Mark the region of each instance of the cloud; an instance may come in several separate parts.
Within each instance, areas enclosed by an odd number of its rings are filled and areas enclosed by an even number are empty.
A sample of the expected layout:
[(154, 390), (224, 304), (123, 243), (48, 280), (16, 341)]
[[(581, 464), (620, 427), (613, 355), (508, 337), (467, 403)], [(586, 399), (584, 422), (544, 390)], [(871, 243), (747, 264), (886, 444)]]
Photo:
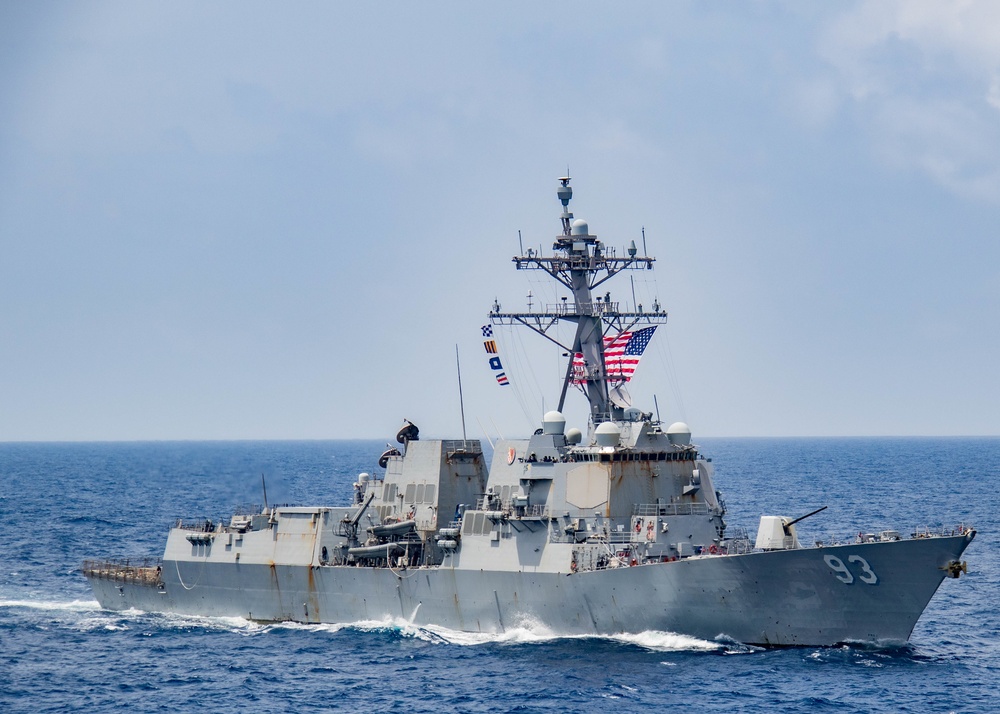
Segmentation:
[(1000, 110), (1000, 4), (987, 0), (946, 3), (918, 0), (864, 1), (828, 24), (820, 39), (819, 54), (832, 67), (840, 93), (856, 112), (858, 120), (866, 123), (879, 156), (895, 167), (919, 171), (952, 192), (969, 199), (1000, 203), (1000, 122), (996, 111)]
[(789, 95), (796, 114), (800, 119), (812, 126), (825, 126), (836, 114), (841, 105), (843, 99), (835, 83), (827, 78), (814, 78), (807, 81), (803, 80), (793, 81), (791, 87)]
[(987, 102), (1000, 112), (1000, 76), (995, 75), (992, 79), (989, 90), (987, 94)]

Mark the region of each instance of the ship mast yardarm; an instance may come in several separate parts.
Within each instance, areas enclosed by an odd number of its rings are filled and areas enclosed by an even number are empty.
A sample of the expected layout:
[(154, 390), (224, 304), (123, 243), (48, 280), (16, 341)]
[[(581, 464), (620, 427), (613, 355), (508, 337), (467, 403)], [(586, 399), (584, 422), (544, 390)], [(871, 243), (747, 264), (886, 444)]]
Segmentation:
[[(553, 244), (554, 256), (542, 256), (529, 249), (526, 254), (512, 258), (517, 269), (543, 270), (571, 291), (574, 302), (552, 305), (537, 312), (502, 312), (495, 302), (489, 318), (494, 325), (521, 324), (548, 338), (569, 354), (557, 410), (563, 411), (570, 384), (579, 384), (589, 403), (591, 429), (605, 421), (621, 419), (624, 407), (610, 400), (610, 386), (622, 377), (610, 375), (606, 365), (604, 339), (607, 334), (624, 332), (640, 324), (652, 325), (666, 323), (668, 314), (663, 310), (646, 311), (637, 305), (633, 311), (621, 310), (617, 301), (610, 301), (610, 292), (604, 298), (594, 295), (593, 290), (623, 270), (651, 270), (655, 258), (638, 255), (634, 241), (627, 247), (627, 257), (616, 257), (615, 252), (590, 233), (587, 222), (574, 217), (569, 208), (572, 191), (569, 177), (561, 177), (557, 195), (564, 208), (561, 217), (562, 231)], [(549, 333), (561, 320), (576, 324), (572, 346), (562, 344)], [(582, 355), (583, 369), (574, 366), (574, 355)]]

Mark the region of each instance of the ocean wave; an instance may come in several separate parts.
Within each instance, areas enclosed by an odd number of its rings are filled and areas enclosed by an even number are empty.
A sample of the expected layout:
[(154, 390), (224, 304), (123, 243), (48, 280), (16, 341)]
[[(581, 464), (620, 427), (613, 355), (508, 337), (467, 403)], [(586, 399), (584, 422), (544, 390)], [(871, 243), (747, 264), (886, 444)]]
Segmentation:
[(151, 613), (135, 610), (125, 611), (146, 618), (155, 619), (164, 630), (189, 630), (193, 627), (209, 630), (217, 630), (231, 632), (246, 635), (253, 635), (267, 632), (271, 625), (236, 616), (207, 616), (187, 615), (171, 613)]
[[(260, 622), (236, 616), (209, 616), (148, 612), (132, 609), (112, 613), (102, 610), (97, 600), (46, 601), (19, 599), (0, 599), (0, 607), (93, 614), (97, 617), (80, 620), (75, 624), (82, 630), (121, 630), (130, 628), (128, 623), (140, 620), (154, 623), (165, 631), (188, 630), (195, 628), (224, 631), (253, 636), (283, 630), (336, 634), (346, 630), (365, 633), (387, 633), (397, 637), (410, 638), (435, 644), (471, 647), (490, 645), (529, 645), (578, 640), (601, 641), (634, 647), (653, 652), (714, 652), (728, 655), (760, 652), (762, 648), (747, 645), (722, 636), (712, 641), (668, 631), (646, 631), (635, 633), (597, 634), (568, 634), (555, 632), (544, 624), (530, 617), (523, 617), (500, 632), (468, 632), (435, 625), (418, 625), (401, 617), (338, 623)], [(909, 653), (913, 650), (904, 645), (900, 652)]]
[(274, 623), (271, 628), (299, 629), (335, 633), (347, 629), (363, 632), (388, 633), (433, 643), (470, 647), (496, 644), (509, 645), (543, 644), (558, 641), (585, 640), (601, 640), (634, 646), (653, 651), (718, 651), (732, 649), (731, 643), (710, 641), (670, 632), (650, 631), (628, 634), (595, 635), (591, 634), (563, 634), (555, 632), (536, 620), (525, 618), (501, 632), (493, 633), (460, 631), (436, 625), (416, 625), (402, 618), (332, 624)]
[[(116, 613), (116, 619), (155, 618), (166, 630), (189, 629), (193, 626), (251, 635), (263, 635), (276, 631), (293, 631), (335, 634), (348, 630), (362, 633), (385, 634), (418, 640), (433, 644), (473, 647), (488, 645), (527, 645), (576, 640), (603, 641), (638, 647), (645, 650), (662, 652), (683, 651), (723, 652), (754, 651), (758, 649), (727, 641), (710, 641), (671, 632), (651, 631), (602, 635), (557, 633), (536, 620), (525, 618), (501, 632), (493, 633), (460, 631), (437, 625), (418, 625), (402, 618), (392, 618), (339, 623), (303, 623), (290, 621), (263, 623), (239, 617), (194, 616), (169, 613), (146, 613), (135, 609)], [(93, 609), (99, 609), (95, 603), (85, 603)]]
[(11, 599), (0, 599), (0, 608), (21, 608), (38, 610), (55, 611), (91, 612), (101, 610), (100, 604), (95, 600), (52, 601)]

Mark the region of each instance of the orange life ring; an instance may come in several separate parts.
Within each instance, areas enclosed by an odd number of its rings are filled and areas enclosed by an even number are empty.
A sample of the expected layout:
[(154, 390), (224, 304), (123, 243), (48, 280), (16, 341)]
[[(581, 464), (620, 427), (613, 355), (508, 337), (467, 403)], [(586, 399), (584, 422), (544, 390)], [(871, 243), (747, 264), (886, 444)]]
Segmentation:
[(714, 555), (718, 554), (718, 550), (717, 546), (714, 544), (709, 547), (709, 553)]
[(630, 561), (630, 566), (637, 566), (638, 564), (638, 562), (636, 558), (632, 558), (631, 563)]

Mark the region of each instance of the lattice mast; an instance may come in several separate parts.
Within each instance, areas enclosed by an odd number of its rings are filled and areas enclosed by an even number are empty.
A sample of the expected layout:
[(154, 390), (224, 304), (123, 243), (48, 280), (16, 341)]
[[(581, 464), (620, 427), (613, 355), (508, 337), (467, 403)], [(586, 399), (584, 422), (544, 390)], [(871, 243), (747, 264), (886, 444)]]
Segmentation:
[[(499, 302), (494, 302), (490, 317), (492, 324), (520, 324), (528, 327), (560, 347), (568, 357), (557, 410), (562, 411), (570, 385), (579, 385), (589, 402), (592, 427), (608, 420), (622, 418), (623, 399), (611, 400), (611, 391), (625, 380), (619, 375), (609, 377), (605, 360), (603, 336), (617, 334), (639, 325), (664, 324), (668, 315), (655, 300), (651, 311), (643, 310), (642, 305), (636, 305), (632, 311), (620, 309), (620, 303), (612, 300), (610, 292), (595, 297), (594, 290), (622, 270), (652, 269), (655, 258), (638, 255), (634, 240), (626, 248), (627, 257), (616, 257), (614, 248), (607, 246), (590, 233), (587, 222), (573, 217), (568, 205), (573, 195), (569, 177), (559, 178), (557, 195), (563, 207), (561, 217), (562, 231), (553, 244), (554, 256), (543, 256), (530, 249), (512, 259), (518, 269), (542, 270), (571, 291), (572, 301), (564, 297), (561, 303), (545, 306), (537, 312), (502, 312)], [(572, 345), (565, 345), (548, 333), (561, 320), (577, 324)]]

